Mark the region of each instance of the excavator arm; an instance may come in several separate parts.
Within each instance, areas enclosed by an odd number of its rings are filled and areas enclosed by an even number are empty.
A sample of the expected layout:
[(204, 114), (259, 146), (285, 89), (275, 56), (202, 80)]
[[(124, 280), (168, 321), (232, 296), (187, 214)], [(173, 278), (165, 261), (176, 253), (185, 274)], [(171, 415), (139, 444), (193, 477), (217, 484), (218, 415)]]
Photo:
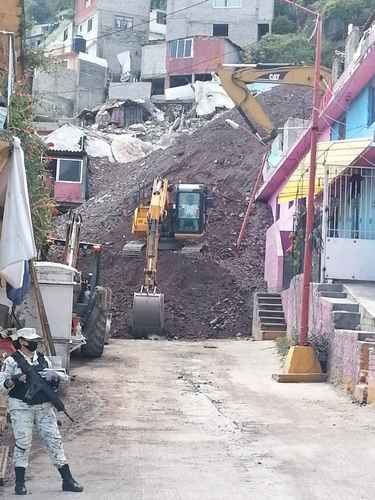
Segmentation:
[[(140, 292), (134, 294), (133, 305), (133, 327), (134, 333), (138, 336), (146, 336), (151, 333), (160, 333), (164, 327), (164, 295), (157, 289), (157, 271), (161, 225), (168, 212), (169, 204), (169, 184), (167, 179), (156, 178), (153, 184), (151, 200), (148, 206), (142, 205), (141, 209), (136, 211), (133, 223), (133, 232), (140, 234), (143, 232), (146, 236), (146, 251), (143, 283)], [(147, 222), (144, 220), (147, 212)]]
[[(270, 118), (256, 98), (252, 94), (247, 85), (255, 83), (271, 83), (278, 84), (299, 85), (309, 87), (313, 87), (314, 81), (314, 66), (300, 66), (273, 64), (257, 64), (243, 67), (223, 66), (219, 69), (217, 73), (226, 92), (233, 101), (257, 138), (264, 143), (270, 142), (277, 136), (277, 132)], [(320, 85), (323, 92), (326, 90), (331, 79), (331, 73), (327, 68), (321, 67), (321, 80)]]
[(146, 254), (143, 286), (147, 292), (152, 291), (156, 288), (156, 278), (159, 249), (160, 235), (160, 226), (167, 211), (169, 202), (168, 189), (168, 180), (156, 178), (154, 181), (151, 200), (148, 210), (147, 221), (148, 225), (147, 233)]

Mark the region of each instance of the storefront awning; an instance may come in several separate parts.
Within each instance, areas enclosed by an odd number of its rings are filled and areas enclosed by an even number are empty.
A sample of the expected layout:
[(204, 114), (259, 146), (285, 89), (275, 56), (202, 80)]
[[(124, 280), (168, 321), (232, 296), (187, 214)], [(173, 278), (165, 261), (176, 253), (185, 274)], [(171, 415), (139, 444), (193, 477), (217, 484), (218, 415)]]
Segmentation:
[[(359, 161), (373, 141), (369, 139), (362, 139), (360, 140), (349, 140), (325, 142), (321, 142), (318, 146), (315, 194), (319, 194), (323, 189), (325, 172), (327, 167), (329, 167), (329, 181), (340, 175), (347, 167), (354, 165), (368, 165), (364, 157), (364, 162)], [(310, 160), (310, 152), (301, 162), (279, 194), (278, 199), (279, 203), (285, 203), (293, 200), (307, 197), (308, 191)]]

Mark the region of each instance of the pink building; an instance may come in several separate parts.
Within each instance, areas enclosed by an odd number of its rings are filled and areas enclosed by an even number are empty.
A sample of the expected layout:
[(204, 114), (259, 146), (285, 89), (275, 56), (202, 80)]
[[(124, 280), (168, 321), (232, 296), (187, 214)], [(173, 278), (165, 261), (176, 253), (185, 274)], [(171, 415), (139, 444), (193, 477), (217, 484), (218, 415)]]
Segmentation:
[[(328, 91), (324, 98), (319, 122), (320, 136), (316, 184), (317, 208), (317, 217), (321, 225), (322, 248), (315, 255), (315, 281), (344, 280), (375, 281), (375, 267), (371, 264), (375, 250), (375, 149), (373, 142), (375, 127), (375, 31), (374, 25), (363, 34), (360, 44), (350, 45), (350, 35), (347, 46), (351, 53), (350, 63), (335, 84), (333, 91)], [(268, 203), (272, 209), (275, 222), (267, 232), (265, 269), (265, 278), (269, 292), (279, 292), (288, 287), (293, 274), (291, 267), (293, 259), (293, 233), (296, 223), (296, 206), (303, 206), (307, 193), (311, 123), (293, 145), (277, 159), (273, 153), (273, 167), (268, 172), (264, 183), (258, 193), (257, 198)]]
[(221, 64), (228, 63), (236, 63), (240, 62), (240, 48), (228, 39), (203, 36), (196, 36), (189, 38), (169, 41), (166, 59), (166, 66), (168, 78), (167, 87), (173, 87), (183, 85), (194, 82), (196, 80), (207, 80), (211, 79), (211, 73), (216, 71)]

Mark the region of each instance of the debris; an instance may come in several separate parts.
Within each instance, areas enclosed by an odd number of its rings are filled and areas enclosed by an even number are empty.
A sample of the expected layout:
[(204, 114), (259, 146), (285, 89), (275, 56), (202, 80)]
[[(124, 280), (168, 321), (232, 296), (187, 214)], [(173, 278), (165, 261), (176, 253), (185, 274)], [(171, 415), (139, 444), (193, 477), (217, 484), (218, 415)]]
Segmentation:
[[(134, 148), (129, 151), (128, 135), (120, 134), (119, 149), (116, 153), (129, 159), (133, 151), (144, 156), (132, 163), (115, 163), (93, 158), (91, 162), (92, 182), (90, 192), (93, 196), (80, 210), (84, 219), (83, 237), (89, 240), (110, 241), (103, 254), (103, 286), (110, 286), (114, 293), (113, 327), (115, 336), (126, 337), (129, 314), (134, 292), (141, 286), (144, 264), (143, 259), (127, 259), (122, 252), (125, 243), (131, 240), (131, 223), (138, 187), (144, 181), (149, 189), (155, 176), (167, 176), (172, 181), (206, 183), (213, 198), (213, 206), (210, 210), (207, 236), (208, 252), (188, 257), (178, 252), (160, 251), (158, 279), (160, 288), (165, 295), (167, 337), (183, 339), (235, 337), (239, 331), (246, 340), (251, 333), (252, 294), (264, 287), (263, 269), (266, 230), (273, 222), (269, 207), (258, 203), (248, 224), (242, 250), (237, 253), (233, 249), (242, 221), (238, 216), (246, 209), (246, 199), (253, 186), (265, 149), (258, 141), (245, 131), (231, 129), (224, 121), (229, 118), (247, 127), (241, 116), (235, 109), (210, 120), (186, 118), (186, 129), (175, 134), (168, 148), (155, 150), (155, 145), (166, 132), (167, 123), (145, 122), (146, 138), (153, 136), (152, 153), (148, 155), (132, 137), (130, 142)], [(305, 116), (309, 113), (310, 91), (296, 87), (276, 87), (271, 91), (261, 95), (261, 99), (270, 111), (275, 125), (280, 127), (288, 116)], [(214, 318), (222, 318), (216, 325), (209, 325)], [(116, 133), (108, 134), (115, 141)]]

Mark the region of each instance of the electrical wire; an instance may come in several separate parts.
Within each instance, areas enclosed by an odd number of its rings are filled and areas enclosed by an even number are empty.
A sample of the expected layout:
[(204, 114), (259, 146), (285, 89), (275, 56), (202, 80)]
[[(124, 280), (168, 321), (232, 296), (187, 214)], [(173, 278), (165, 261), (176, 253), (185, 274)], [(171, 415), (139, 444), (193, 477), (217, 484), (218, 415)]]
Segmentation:
[[(148, 26), (151, 20), (148, 20), (143, 22), (135, 24), (129, 29), (128, 27), (115, 29), (91, 39), (87, 39), (86, 42), (89, 43), (93, 41), (99, 40), (113, 35), (119, 34), (122, 32), (126, 32), (133, 33), (135, 28), (143, 26)], [(211, 0), (200, 0), (200, 1), (188, 6), (174, 11), (166, 14), (166, 18), (168, 18), (175, 15), (186, 11), (209, 2)], [(48, 50), (44, 50), (41, 52), (53, 52), (62, 49), (66, 48), (66, 45), (62, 45), (53, 49)]]

